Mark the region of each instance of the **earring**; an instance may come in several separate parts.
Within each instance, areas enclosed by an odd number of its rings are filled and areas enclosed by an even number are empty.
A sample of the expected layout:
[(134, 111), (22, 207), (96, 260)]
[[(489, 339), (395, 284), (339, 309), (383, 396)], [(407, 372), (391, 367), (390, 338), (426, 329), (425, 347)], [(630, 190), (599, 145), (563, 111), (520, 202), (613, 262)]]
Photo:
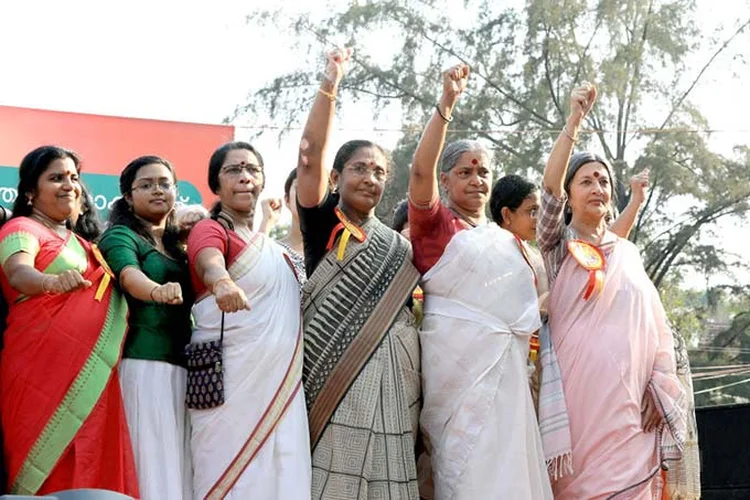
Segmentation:
[(33, 202), (32, 203), (32, 198), (27, 198), (27, 204), (28, 206), (32, 206)]

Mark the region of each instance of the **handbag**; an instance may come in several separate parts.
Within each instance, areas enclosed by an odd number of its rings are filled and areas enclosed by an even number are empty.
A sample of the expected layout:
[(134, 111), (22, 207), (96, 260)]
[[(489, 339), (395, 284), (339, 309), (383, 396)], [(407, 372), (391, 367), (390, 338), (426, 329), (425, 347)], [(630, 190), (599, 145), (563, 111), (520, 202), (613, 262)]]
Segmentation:
[[(225, 314), (222, 310), (221, 319), (221, 331), (219, 340), (188, 344), (185, 348), (185, 353), (187, 360), (186, 408), (197, 410), (210, 409), (223, 405), (225, 400), (224, 386), (223, 346)], [(225, 266), (228, 262), (229, 252), (229, 233), (225, 227), (227, 237), (225, 255)]]

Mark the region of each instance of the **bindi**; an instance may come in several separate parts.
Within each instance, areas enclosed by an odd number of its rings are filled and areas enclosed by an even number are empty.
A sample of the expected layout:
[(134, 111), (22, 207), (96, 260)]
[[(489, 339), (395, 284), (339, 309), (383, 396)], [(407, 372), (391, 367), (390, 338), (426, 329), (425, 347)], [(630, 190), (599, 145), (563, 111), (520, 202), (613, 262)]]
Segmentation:
[(600, 177), (600, 173), (599, 172), (595, 172), (594, 171), (593, 176), (596, 178)]
[(478, 159), (474, 158), (471, 161), (472, 165), (476, 165), (475, 166), (479, 164), (479, 163)]

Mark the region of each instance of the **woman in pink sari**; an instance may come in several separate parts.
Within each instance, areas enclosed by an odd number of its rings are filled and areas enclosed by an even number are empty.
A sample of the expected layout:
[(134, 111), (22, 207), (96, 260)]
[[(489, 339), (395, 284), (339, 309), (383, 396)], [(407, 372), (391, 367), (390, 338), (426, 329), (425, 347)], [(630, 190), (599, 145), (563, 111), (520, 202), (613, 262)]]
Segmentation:
[[(587, 152), (571, 156), (579, 126), (596, 98), (596, 89), (587, 83), (572, 93), (570, 117), (556, 142), (545, 169), (541, 207), (536, 238), (544, 257), (551, 288), (548, 307), (551, 342), (542, 340), (542, 381), (539, 418), (545, 455), (553, 482), (555, 499), (661, 498), (663, 483), (661, 471), (669, 467), (668, 462), (680, 458), (685, 437), (687, 397), (677, 377), (673, 336), (658, 294), (645, 272), (636, 246), (608, 231), (606, 219), (612, 195), (613, 176), (606, 160)], [(571, 221), (566, 225), (566, 209)]]

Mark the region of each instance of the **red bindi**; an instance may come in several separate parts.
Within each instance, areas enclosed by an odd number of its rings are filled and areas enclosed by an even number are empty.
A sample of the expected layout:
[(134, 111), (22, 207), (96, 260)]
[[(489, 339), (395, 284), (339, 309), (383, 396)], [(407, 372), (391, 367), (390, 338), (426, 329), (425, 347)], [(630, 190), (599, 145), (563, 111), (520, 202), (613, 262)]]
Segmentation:
[(478, 165), (479, 161), (475, 158), (474, 157), (471, 161), (472, 164), (474, 165)]
[(598, 178), (600, 175), (600, 173), (598, 172), (594, 172), (593, 174), (595, 178)]

